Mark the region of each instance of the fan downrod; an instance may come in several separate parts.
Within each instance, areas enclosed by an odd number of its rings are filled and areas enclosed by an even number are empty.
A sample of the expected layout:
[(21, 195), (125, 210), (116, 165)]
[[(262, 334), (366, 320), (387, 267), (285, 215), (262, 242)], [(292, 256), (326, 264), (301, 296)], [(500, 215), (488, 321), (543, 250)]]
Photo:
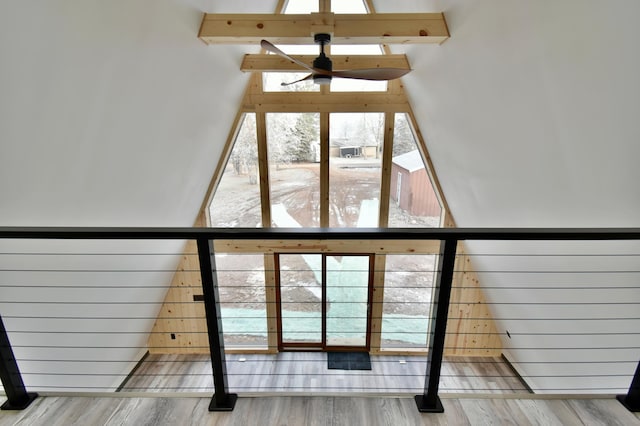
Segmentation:
[(326, 33), (319, 33), (314, 35), (314, 42), (317, 44), (321, 45), (322, 48), (326, 45), (330, 44), (331, 40), (331, 35)]

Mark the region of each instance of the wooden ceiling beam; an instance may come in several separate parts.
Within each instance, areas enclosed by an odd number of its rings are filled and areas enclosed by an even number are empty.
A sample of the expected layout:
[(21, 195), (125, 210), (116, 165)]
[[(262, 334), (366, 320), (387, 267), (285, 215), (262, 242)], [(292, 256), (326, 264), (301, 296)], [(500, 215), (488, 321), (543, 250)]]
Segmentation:
[[(334, 70), (370, 68), (382, 68), (387, 67), (392, 68), (411, 69), (405, 54), (396, 54), (394, 55), (331, 55)], [(251, 72), (255, 71), (264, 72), (287, 72), (308, 71), (295, 63), (277, 55), (269, 54), (248, 54), (244, 56), (241, 66), (241, 70), (245, 72)], [(303, 62), (311, 65), (318, 54), (314, 55), (290, 55)]]
[(328, 33), (332, 35), (332, 44), (380, 44), (441, 43), (448, 38), (449, 34), (443, 13), (336, 14), (332, 13), (314, 13), (305, 15), (297, 14), (205, 14), (200, 29), (199, 38), (208, 44), (257, 44), (264, 38), (275, 44), (313, 44), (313, 35), (319, 33)]
[(408, 112), (410, 108), (405, 96), (390, 94), (386, 92), (330, 92), (325, 94), (318, 92), (269, 92), (262, 94), (246, 94), (243, 104), (243, 110), (248, 111), (282, 112)]

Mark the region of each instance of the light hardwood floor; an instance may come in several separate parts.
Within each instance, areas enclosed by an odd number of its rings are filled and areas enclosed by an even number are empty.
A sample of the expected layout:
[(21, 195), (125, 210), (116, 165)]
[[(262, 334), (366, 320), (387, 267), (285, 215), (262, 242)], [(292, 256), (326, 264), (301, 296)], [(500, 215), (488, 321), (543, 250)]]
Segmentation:
[[(229, 391), (240, 394), (271, 393), (334, 393), (344, 392), (398, 394), (422, 393), (425, 381), (426, 356), (371, 356), (372, 371), (352, 370), (328, 370), (327, 355), (321, 352), (283, 352), (275, 355), (227, 355), (227, 367)], [(184, 392), (213, 391), (210, 359), (208, 355), (149, 355), (126, 384), (123, 391), (166, 392), (186, 391)], [(469, 393), (527, 393), (526, 388), (502, 359), (491, 357), (457, 357), (444, 360), (441, 373), (440, 392)]]
[[(0, 411), (0, 426), (11, 425), (47, 426), (54, 425), (191, 425), (294, 426), (317, 425), (330, 426), (476, 425), (588, 425), (627, 426), (640, 425), (640, 414), (631, 414), (615, 398), (549, 399), (529, 394), (500, 358), (455, 358), (444, 362), (440, 393), (445, 412), (441, 414), (419, 414), (412, 395), (421, 392), (424, 380), (425, 362), (423, 357), (372, 357), (372, 371), (327, 370), (325, 353), (282, 353), (277, 355), (227, 355), (230, 391), (240, 393), (234, 412), (209, 412), (208, 407), (213, 391), (209, 356), (205, 355), (150, 355), (127, 383), (123, 392), (90, 396), (46, 395), (39, 397), (26, 411)], [(369, 393), (371, 397), (348, 395), (344, 391)], [(381, 396), (374, 393), (398, 394), (403, 396)]]
[(444, 414), (422, 414), (418, 412), (412, 398), (347, 397), (311, 396), (254, 397), (239, 398), (234, 412), (209, 412), (207, 408), (211, 398), (178, 398), (59, 397), (49, 396), (39, 398), (24, 411), (12, 412), (6, 411), (0, 412), (0, 426), (13, 425), (45, 426), (144, 425), (162, 426), (167, 425), (281, 426), (342, 425), (348, 426), (463, 425), (586, 425), (627, 426), (640, 425), (640, 417), (628, 412), (616, 399), (575, 399), (567, 400), (511, 399), (443, 398)]

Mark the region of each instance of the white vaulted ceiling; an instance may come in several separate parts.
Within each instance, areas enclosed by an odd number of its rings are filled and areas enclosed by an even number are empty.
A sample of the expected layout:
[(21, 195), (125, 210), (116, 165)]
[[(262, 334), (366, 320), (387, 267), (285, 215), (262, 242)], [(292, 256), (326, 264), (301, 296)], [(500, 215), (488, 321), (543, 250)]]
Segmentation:
[[(273, 12), (276, 1), (227, 2), (168, 1), (4, 2), (0, 6), (0, 149), (0, 224), (5, 225), (129, 225), (192, 226), (237, 108), (248, 76), (238, 70), (243, 52), (258, 51), (257, 46), (206, 46), (196, 38), (203, 12)], [(635, 16), (640, 12), (638, 1), (554, 1), (530, 2), (449, 0), (428, 2), (403, 0), (374, 3), (378, 12), (411, 12), (444, 11), (452, 37), (442, 45), (393, 46), (393, 51), (406, 51), (414, 71), (403, 79), (458, 226), (637, 226), (640, 193), (635, 186), (640, 177), (636, 161), (640, 156), (640, 82), (640, 54)]]
[[(179, 1), (117, 1), (70, 2), (65, 1), (5, 2), (0, 6), (0, 110), (0, 199), (0, 224), (5, 225), (53, 225), (192, 226), (239, 102), (248, 76), (238, 71), (244, 47), (206, 46), (196, 36), (206, 5)], [(263, 13), (273, 7), (260, 2)]]
[[(459, 226), (639, 226), (640, 194), (637, 185), (640, 175), (636, 162), (640, 154), (640, 52), (635, 41), (640, 35), (635, 19), (640, 11), (640, 3), (632, 1), (601, 2), (572, 0), (531, 2), (450, 0), (437, 2), (447, 19), (451, 36), (439, 49), (413, 45), (405, 50), (415, 71), (405, 78), (406, 86), (448, 200)], [(379, 2), (380, 11), (386, 11), (401, 2)], [(419, 2), (408, 2), (407, 11), (420, 7)]]

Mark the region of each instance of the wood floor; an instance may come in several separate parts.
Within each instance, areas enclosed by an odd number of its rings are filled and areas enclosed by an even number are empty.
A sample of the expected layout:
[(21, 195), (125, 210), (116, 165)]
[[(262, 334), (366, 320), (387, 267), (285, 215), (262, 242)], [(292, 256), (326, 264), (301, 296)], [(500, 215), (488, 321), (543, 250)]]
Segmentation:
[[(312, 394), (325, 393), (334, 394), (344, 392), (374, 394), (414, 394), (423, 393), (426, 369), (426, 357), (406, 356), (371, 356), (372, 369), (368, 371), (360, 370), (329, 370), (327, 364), (327, 354), (320, 352), (283, 352), (275, 355), (227, 355), (227, 367), (229, 391), (243, 395), (259, 393), (299, 393)], [(213, 391), (211, 364), (209, 355), (149, 355), (126, 383), (121, 391), (150, 392), (188, 392)], [(472, 392), (477, 393), (527, 393), (526, 387), (501, 358), (485, 357), (457, 357), (444, 360), (441, 374), (440, 391), (458, 393)]]
[(444, 414), (422, 414), (417, 411), (414, 400), (410, 398), (350, 397), (309, 396), (253, 397), (238, 398), (234, 412), (209, 412), (207, 408), (211, 398), (67, 397), (39, 397), (27, 410), (14, 412), (0, 411), (0, 426), (13, 425), (45, 426), (96, 425), (113, 425), (158, 426), (167, 425), (282, 426), (343, 425), (348, 426), (463, 425), (586, 425), (627, 426), (640, 425), (640, 417), (629, 412), (616, 399), (573, 399), (567, 400), (507, 399), (443, 398)]
[[(499, 358), (456, 358), (443, 364), (440, 396), (446, 412), (439, 414), (424, 414), (418, 412), (413, 395), (422, 392), (425, 368), (424, 359), (409, 357), (372, 357), (372, 371), (327, 370), (326, 353), (283, 353), (276, 355), (227, 355), (230, 391), (240, 393), (233, 412), (208, 412), (213, 391), (209, 356), (178, 355), (148, 356), (120, 392), (87, 396), (46, 394), (38, 398), (24, 411), (0, 411), (0, 426), (11, 425), (47, 426), (64, 425), (139, 425), (312, 426), (367, 426), (442, 425), (586, 425), (627, 426), (640, 425), (640, 414), (631, 413), (613, 398), (588, 398), (556, 399), (528, 394), (522, 384)], [(369, 394), (357, 396), (342, 393), (348, 392)], [(394, 396), (381, 396), (375, 393), (398, 394)]]

